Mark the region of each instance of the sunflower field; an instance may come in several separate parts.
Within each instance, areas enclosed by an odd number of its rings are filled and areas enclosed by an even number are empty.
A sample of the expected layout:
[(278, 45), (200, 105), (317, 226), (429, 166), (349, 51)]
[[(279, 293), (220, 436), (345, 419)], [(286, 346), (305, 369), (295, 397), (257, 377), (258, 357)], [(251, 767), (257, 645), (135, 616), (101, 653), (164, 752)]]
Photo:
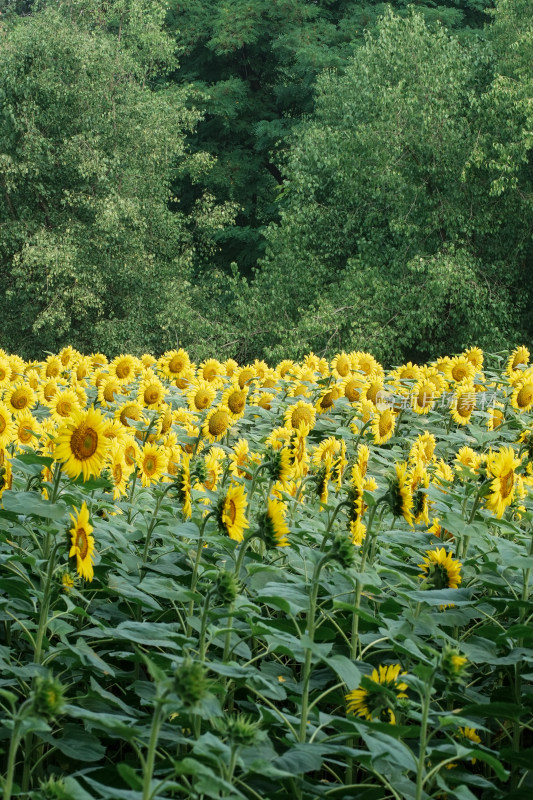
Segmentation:
[(532, 798), (533, 636), (530, 590), (533, 561), (533, 369), (526, 346), (509, 353), (485, 354), (477, 348), (421, 366), (409, 362), (387, 372), (369, 352), (340, 352), (329, 362), (311, 353), (299, 363), (286, 359), (273, 368), (260, 360), (245, 366), (212, 358), (195, 365), (182, 348), (154, 357), (83, 355), (69, 346), (37, 363), (0, 351), (0, 785), (1, 797), (70, 800), (158, 800), (166, 798), (422, 800)]

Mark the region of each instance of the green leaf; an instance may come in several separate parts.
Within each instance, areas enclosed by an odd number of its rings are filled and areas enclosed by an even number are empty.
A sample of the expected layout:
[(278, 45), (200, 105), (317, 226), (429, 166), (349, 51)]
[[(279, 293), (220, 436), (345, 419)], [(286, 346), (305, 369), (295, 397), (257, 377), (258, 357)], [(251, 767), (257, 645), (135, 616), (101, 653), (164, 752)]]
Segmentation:
[(39, 495), (33, 492), (23, 492), (11, 490), (6, 490), (2, 496), (2, 501), (4, 508), (9, 511), (26, 516), (31, 515), (47, 519), (58, 520), (62, 520), (65, 516), (67, 509), (64, 505), (57, 503), (53, 504)]
[(360, 670), (356, 667), (352, 661), (345, 656), (341, 655), (332, 655), (334, 656), (324, 657), (323, 660), (337, 675), (345, 684), (350, 689), (354, 689), (358, 687), (360, 682), (361, 676)]

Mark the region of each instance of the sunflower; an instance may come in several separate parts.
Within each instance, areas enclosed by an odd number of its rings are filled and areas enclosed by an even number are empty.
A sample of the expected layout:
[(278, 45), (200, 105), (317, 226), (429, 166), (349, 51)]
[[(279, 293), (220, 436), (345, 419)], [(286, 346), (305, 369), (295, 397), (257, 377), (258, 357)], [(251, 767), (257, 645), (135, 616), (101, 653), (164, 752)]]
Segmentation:
[(469, 423), (472, 413), (476, 407), (477, 400), (475, 390), (473, 384), (468, 382), (463, 382), (455, 391), (450, 409), (451, 416), (458, 425), (465, 425)]
[(172, 380), (182, 374), (189, 369), (191, 364), (189, 356), (186, 351), (180, 348), (179, 350), (171, 350), (164, 353), (157, 363), (157, 369), (167, 377)]
[(75, 507), (76, 516), (70, 515), (73, 525), (69, 532), (71, 535), (71, 548), (69, 553), (69, 557), (76, 556), (76, 562), (78, 575), (91, 582), (94, 576), (93, 565), (94, 551), (94, 539), (92, 535), (93, 528), (89, 522), (89, 511), (84, 501), (79, 512)]
[(361, 392), (364, 385), (364, 380), (358, 376), (349, 376), (343, 381), (342, 388), (345, 396), (350, 403), (354, 403), (360, 400)]
[(323, 509), (321, 507), (327, 504), (329, 491), (329, 481), (331, 480), (332, 474), (333, 461), (331, 455), (328, 455), (319, 465), (316, 471), (316, 491), (319, 497), (320, 503), (319, 511)]
[(307, 398), (312, 396), (312, 390), (309, 384), (297, 381), (291, 385), (287, 393), (287, 397), (305, 397)]
[(289, 482), (293, 477), (293, 469), (290, 448), (284, 446), (278, 450), (270, 449), (265, 452), (265, 463), (268, 463), (268, 474), (273, 481), (279, 481), (283, 486), (287, 486)]
[(419, 414), (427, 414), (433, 407), (434, 401), (436, 397), (435, 388), (434, 384), (427, 379), (425, 379), (416, 383), (413, 390), (413, 396), (414, 402), (412, 407), (415, 412)]
[(92, 366), (89, 358), (85, 356), (79, 359), (79, 361), (74, 365), (73, 363), (73, 377), (77, 380), (86, 383), (86, 379), (88, 379), (92, 370)]
[(115, 377), (120, 384), (125, 384), (131, 382), (135, 377), (140, 364), (137, 359), (130, 355), (119, 355), (109, 364), (109, 373), (111, 377)]
[(125, 459), (123, 446), (116, 440), (112, 442), (107, 459), (107, 466), (113, 486), (113, 499), (116, 500), (127, 494), (127, 482), (134, 469), (134, 465), (128, 465)]
[(168, 460), (165, 450), (161, 447), (151, 443), (147, 443), (142, 449), (137, 465), (139, 469), (139, 473), (143, 487), (147, 487), (157, 482), (161, 477), (167, 466)]
[(366, 474), (366, 473), (370, 456), (370, 451), (367, 445), (359, 444), (357, 451), (357, 464), (361, 474), (363, 478)]
[(27, 384), (17, 381), (11, 387), (5, 394), (3, 400), (10, 410), (15, 416), (23, 412), (31, 409), (34, 404), (36, 399), (35, 392)]
[(436, 439), (434, 435), (429, 433), (429, 431), (425, 431), (424, 433), (419, 435), (411, 447), (409, 456), (409, 460), (413, 462), (417, 462), (427, 466), (433, 461), (436, 444)]
[(275, 370), (269, 368), (262, 379), (260, 383), (261, 388), (268, 389), (272, 389), (278, 391), (280, 390), (279, 381), (279, 376)]
[(173, 379), (173, 383), (176, 387), (182, 391), (187, 390), (191, 387), (196, 384), (196, 377), (195, 368), (192, 366), (187, 370)]
[(216, 359), (210, 358), (200, 364), (198, 370), (201, 379), (209, 383), (218, 382), (220, 376), (224, 374), (225, 370), (223, 364)]
[(533, 407), (533, 374), (528, 379), (518, 382), (514, 389), (511, 398), (511, 406), (520, 412), (527, 412)]
[(212, 405), (216, 395), (216, 390), (211, 384), (205, 381), (200, 381), (195, 383), (186, 394), (186, 398), (190, 409), (195, 412), (204, 411)]
[(218, 507), (218, 520), (220, 528), (232, 539), (238, 542), (242, 541), (244, 537), (244, 530), (249, 527), (245, 513), (247, 506), (247, 500), (243, 485), (231, 485), (226, 494), (219, 502)]
[(487, 465), (488, 477), (492, 478), (491, 485), (491, 493), (486, 497), (485, 502), (487, 508), (491, 511), (500, 519), (503, 515), (506, 508), (510, 505), (514, 498), (515, 494), (515, 469), (521, 464), (521, 459), (516, 457), (515, 453), (512, 447), (501, 447), (497, 454), (491, 453), (487, 460)]
[(234, 359), (230, 358), (223, 363), (224, 373), (228, 378), (232, 378), (234, 374), (238, 371), (239, 365)]
[(206, 476), (203, 485), (208, 491), (215, 491), (219, 480), (223, 472), (222, 464), (213, 448), (211, 448), (204, 458), (204, 463)]
[[(502, 403), (497, 403), (488, 408), (488, 417), (486, 421), (487, 427), (489, 431), (493, 431), (505, 422), (505, 418), (504, 407)], [(532, 387), (532, 405), (533, 403), (533, 385)]]
[(48, 407), (55, 394), (59, 391), (59, 385), (57, 380), (53, 378), (47, 380), (43, 383), (41, 383), (37, 391), (38, 399), (41, 404)]
[(410, 471), (410, 486), (413, 499), (413, 510), (414, 522), (417, 524), (423, 523), (428, 527), (430, 523), (429, 518), (429, 507), (427, 490), (429, 486), (429, 476), (424, 466), (417, 464), (416, 463)]
[(424, 379), (426, 379), (431, 383), (432, 383), (437, 393), (442, 393), (447, 389), (448, 385), (447, 381), (445, 379), (438, 371), (435, 367), (430, 366), (421, 368), (421, 373)]
[(388, 496), (390, 507), (394, 517), (403, 516), (406, 521), (412, 526), (412, 517), (413, 499), (410, 486), (409, 476), (407, 472), (407, 462), (397, 463), (395, 465), (395, 474), (390, 481)]
[(462, 354), (470, 363), (472, 363), (476, 370), (477, 371), (481, 370), (483, 366), (484, 356), (483, 351), (478, 347), (471, 347)]
[(425, 588), (439, 590), (451, 588), (456, 589), (462, 581), (461, 572), (461, 563), (453, 558), (451, 553), (447, 553), (444, 547), (433, 550), (427, 550), (426, 555), (423, 559), (423, 563), (418, 565), (421, 570)]
[(473, 363), (464, 355), (463, 355), (453, 357), (446, 365), (445, 370), (445, 374), (448, 379), (452, 380), (456, 383), (470, 382), (477, 370)]
[(309, 457), (306, 445), (307, 437), (309, 433), (309, 428), (306, 424), (298, 426), (300, 427), (293, 432), (290, 443), (290, 454), (292, 469), (292, 477), (297, 478), (302, 477), (307, 474), (309, 461)]
[(346, 378), (352, 370), (352, 360), (349, 355), (343, 351), (337, 354), (333, 359), (331, 363), (331, 371), (334, 376), (339, 379)]
[(12, 371), (11, 366), (7, 358), (0, 354), (0, 389), (8, 385), (9, 385)]
[(245, 411), (248, 392), (248, 388), (246, 385), (242, 390), (237, 383), (233, 384), (224, 391), (221, 398), (221, 405), (228, 407), (234, 417), (241, 417)]
[(462, 446), (454, 458), (456, 464), (459, 468), (463, 467), (467, 467), (470, 472), (464, 471), (465, 479), (473, 473), (477, 475), (482, 462), (481, 454), (477, 453), (469, 446)]
[(393, 435), (396, 422), (396, 416), (393, 410), (389, 408), (385, 408), (383, 411), (377, 412), (372, 420), (370, 427), (374, 437), (374, 444), (380, 445), (386, 443)]
[(312, 464), (317, 467), (329, 457), (331, 459), (339, 453), (341, 442), (333, 436), (329, 436), (316, 446), (312, 455)]
[(29, 410), (18, 415), (15, 421), (16, 430), (15, 431), (15, 439), (18, 451), (22, 451), (25, 446), (35, 450), (39, 447), (42, 430), (41, 426), (37, 420), (33, 416)]
[(271, 448), (278, 451), (290, 441), (292, 430), (287, 427), (278, 427), (273, 429), (266, 439), (265, 444), (266, 448)]
[(165, 395), (165, 390), (163, 385), (151, 370), (146, 372), (146, 375), (139, 387), (138, 394), (138, 400), (140, 404), (149, 409), (158, 409), (164, 401)]
[(60, 360), (57, 356), (53, 355), (49, 355), (46, 360), (43, 366), (43, 378), (58, 378), (63, 368), (63, 366)]
[(67, 419), (71, 417), (74, 412), (79, 412), (82, 410), (76, 393), (73, 389), (68, 389), (61, 391), (57, 391), (49, 402), (49, 406), (51, 415), (56, 424), (60, 425)]
[(419, 380), (421, 376), (421, 369), (410, 361), (405, 364), (398, 367), (389, 374), (389, 379), (393, 381), (395, 385), (401, 386), (406, 384), (408, 387), (411, 382), (415, 382)]
[(320, 414), (328, 413), (332, 411), (336, 402), (343, 393), (343, 388), (339, 385), (334, 384), (322, 390), (318, 399), (315, 405), (316, 410)]
[(518, 346), (511, 354), (508, 360), (506, 372), (511, 376), (519, 368), (527, 366), (529, 362), (530, 352), (525, 346)]
[(131, 422), (144, 423), (146, 422), (143, 407), (138, 402), (132, 400), (117, 407), (114, 417), (119, 420), (124, 427), (135, 429)]
[(54, 449), (54, 459), (63, 463), (63, 469), (69, 477), (76, 478), (82, 473), (85, 482), (93, 475), (97, 476), (100, 474), (110, 441), (104, 436), (105, 424), (105, 419), (98, 410), (91, 408), (89, 410), (75, 413), (70, 420), (66, 421), (58, 431)]
[(258, 406), (267, 411), (271, 410), (271, 406), (272, 402), (276, 395), (274, 393), (261, 390), (254, 394), (251, 399), (251, 405)]
[(88, 356), (91, 363), (93, 370), (98, 370), (106, 367), (108, 363), (108, 359), (106, 355), (98, 352)]
[(207, 414), (202, 430), (204, 436), (211, 442), (220, 441), (230, 430), (234, 420), (230, 411), (227, 407), (221, 406), (215, 406)]
[(449, 483), (453, 483), (455, 478), (455, 474), (452, 467), (443, 460), (443, 459), (439, 459), (436, 464), (433, 481), (436, 485), (441, 486), (443, 481)]
[(372, 355), (367, 353), (358, 351), (357, 353), (350, 354), (350, 356), (353, 360), (354, 368), (369, 376), (373, 373), (380, 375), (385, 374), (381, 365)]
[(144, 353), (140, 358), (142, 365), (147, 368), (151, 368), (157, 365), (157, 359), (149, 353)]
[(372, 373), (367, 379), (363, 387), (361, 394), (361, 400), (370, 402), (375, 406), (383, 396), (384, 392), (384, 383), (382, 377), (376, 373)]
[(178, 490), (179, 498), (182, 504), (182, 510), (185, 518), (190, 518), (192, 514), (191, 477), (190, 472), (190, 454), (185, 453), (180, 467), (179, 468), (175, 484)]
[(5, 404), (0, 402), (0, 449), (4, 449), (13, 441), (15, 434), (15, 425), (10, 410)]
[(239, 477), (252, 478), (246, 467), (250, 456), (249, 445), (247, 439), (242, 438), (237, 441), (233, 447), (233, 450), (229, 457), (229, 470), (231, 474)]
[(267, 510), (259, 516), (259, 530), (261, 538), (265, 541), (267, 547), (282, 547), (289, 546), (289, 529), (285, 519), (287, 511), (286, 505), (282, 501), (273, 498), (269, 498), (267, 504)]
[(6, 452), (0, 449), (0, 498), (5, 490), (10, 490), (12, 486), (12, 473), (11, 460), (6, 457)]
[(284, 379), (288, 376), (289, 378), (295, 376), (297, 371), (297, 366), (294, 361), (289, 359), (285, 359), (278, 363), (276, 367), (276, 370), (281, 378)]
[(314, 427), (316, 415), (315, 408), (309, 403), (300, 400), (294, 404), (289, 406), (286, 411), (284, 416), (285, 426), (291, 430), (294, 429), (298, 429), (302, 425), (307, 425), (311, 429)]
[(353, 714), (368, 720), (376, 720), (393, 724), (396, 722), (395, 712), (397, 701), (407, 697), (406, 691), (407, 685), (399, 679), (407, 673), (401, 671), (401, 666), (397, 664), (386, 666), (380, 665), (378, 670), (374, 669), (370, 677), (363, 678), (363, 688), (351, 691), (346, 695), (347, 705), (347, 713)]
[(359, 518), (354, 520), (350, 520), (349, 525), (349, 530), (351, 537), (352, 543), (356, 546), (361, 546), (366, 536), (367, 529), (365, 524)]

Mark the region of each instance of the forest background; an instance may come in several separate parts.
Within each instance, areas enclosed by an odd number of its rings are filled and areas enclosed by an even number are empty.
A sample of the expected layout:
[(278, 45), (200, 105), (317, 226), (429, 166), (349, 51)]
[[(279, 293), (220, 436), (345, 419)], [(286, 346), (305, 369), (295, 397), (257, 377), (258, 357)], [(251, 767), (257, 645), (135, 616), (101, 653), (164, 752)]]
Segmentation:
[(183, 345), (196, 360), (208, 355), (239, 360), (297, 358), (309, 350), (331, 356), (340, 350), (364, 349), (390, 364), (405, 359), (422, 360), (476, 345), (496, 352), (533, 339), (533, 2), (527, 0), (437, 0), (416, 3), (339, 0), (0, 0), (0, 347), (32, 359), (70, 344), (83, 351), (155, 353)]

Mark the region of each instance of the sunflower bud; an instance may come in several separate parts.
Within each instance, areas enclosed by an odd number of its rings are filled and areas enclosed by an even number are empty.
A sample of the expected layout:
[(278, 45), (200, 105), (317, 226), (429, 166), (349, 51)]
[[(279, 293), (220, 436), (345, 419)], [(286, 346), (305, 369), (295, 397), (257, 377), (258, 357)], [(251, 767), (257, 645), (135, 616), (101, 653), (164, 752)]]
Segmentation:
[(332, 559), (338, 561), (344, 569), (348, 569), (353, 566), (355, 558), (355, 551), (353, 543), (350, 537), (339, 532), (334, 538), (330, 552)]
[(219, 722), (218, 726), (222, 733), (234, 746), (247, 747), (251, 746), (256, 743), (258, 737), (260, 726), (260, 722), (251, 720), (253, 719), (248, 715), (242, 714), (238, 714), (227, 718)]
[(269, 450), (267, 453), (266, 461), (264, 462), (267, 466), (266, 472), (272, 481), (281, 481), (284, 483), (289, 479), (292, 469), (289, 448), (283, 447), (279, 450)]
[(191, 466), (190, 473), (191, 479), (195, 478), (199, 483), (203, 484), (207, 480), (208, 474), (206, 465), (204, 459), (195, 459), (194, 463)]
[(69, 800), (73, 796), (65, 786), (63, 779), (56, 779), (53, 775), (45, 782), (41, 781), (40, 786), (41, 796), (47, 800)]
[(36, 714), (47, 719), (54, 719), (62, 710), (64, 701), (62, 684), (51, 676), (46, 677), (37, 677), (33, 694), (33, 709)]
[(174, 674), (174, 688), (177, 694), (186, 708), (191, 708), (204, 698), (208, 694), (209, 684), (205, 668), (201, 663), (186, 660), (177, 668)]
[(468, 661), (466, 657), (461, 655), (458, 649), (450, 646), (446, 644), (441, 657), (441, 668), (447, 680), (451, 683), (460, 684), (464, 682), (468, 668)]
[(240, 590), (240, 584), (233, 572), (225, 570), (221, 570), (218, 576), (216, 587), (218, 597), (224, 605), (229, 606), (234, 602)]

